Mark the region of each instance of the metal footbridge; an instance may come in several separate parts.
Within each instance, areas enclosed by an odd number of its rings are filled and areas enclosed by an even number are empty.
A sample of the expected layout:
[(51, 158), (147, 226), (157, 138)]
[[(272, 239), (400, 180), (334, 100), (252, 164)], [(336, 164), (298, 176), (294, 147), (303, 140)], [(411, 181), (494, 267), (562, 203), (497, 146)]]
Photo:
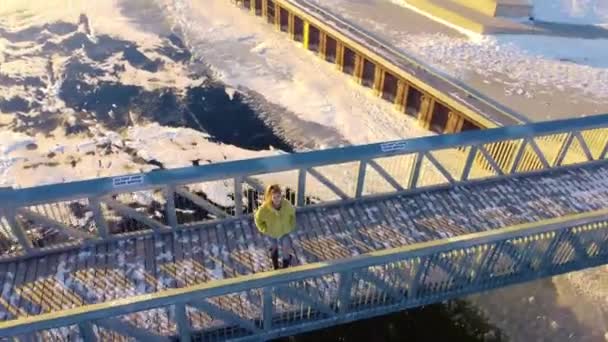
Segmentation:
[[(0, 190), (0, 338), (24, 341), (94, 341), (131, 341), (266, 340), (321, 328), (549, 276), (601, 265), (608, 261), (608, 114), (584, 118), (549, 122), (270, 157), (29, 188)], [(263, 199), (261, 189), (270, 182), (284, 184), (287, 197), (297, 205), (297, 230), (290, 238), (299, 266), (272, 272), (267, 251), (269, 242), (254, 229), (251, 214)]]

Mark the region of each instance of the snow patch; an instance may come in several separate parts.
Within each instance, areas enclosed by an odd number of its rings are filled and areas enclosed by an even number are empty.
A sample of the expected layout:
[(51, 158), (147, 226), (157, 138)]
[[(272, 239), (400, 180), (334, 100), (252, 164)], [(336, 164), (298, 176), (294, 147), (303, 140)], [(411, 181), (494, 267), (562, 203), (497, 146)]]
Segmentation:
[(604, 0), (533, 0), (533, 10), (535, 19), (545, 21), (584, 25), (604, 25), (608, 24), (608, 1)]
[(0, 152), (4, 158), (5, 157), (11, 154), (11, 153), (26, 149), (27, 146), (35, 143), (35, 140), (31, 137), (21, 133), (12, 132), (8, 131), (0, 131)]
[(236, 89), (228, 86), (226, 86), (225, 89), (226, 94), (229, 96), (230, 100), (233, 100), (235, 95), (237, 91)]

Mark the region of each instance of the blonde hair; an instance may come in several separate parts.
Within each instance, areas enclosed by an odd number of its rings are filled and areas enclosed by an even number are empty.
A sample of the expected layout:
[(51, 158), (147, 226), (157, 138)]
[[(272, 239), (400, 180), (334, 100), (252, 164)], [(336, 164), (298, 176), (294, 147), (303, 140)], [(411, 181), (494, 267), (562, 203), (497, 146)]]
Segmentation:
[(277, 192), (280, 193), (282, 192), (281, 187), (277, 184), (273, 184), (268, 186), (267, 187), (264, 194), (264, 204), (270, 204), (270, 203), (272, 200), (272, 194)]

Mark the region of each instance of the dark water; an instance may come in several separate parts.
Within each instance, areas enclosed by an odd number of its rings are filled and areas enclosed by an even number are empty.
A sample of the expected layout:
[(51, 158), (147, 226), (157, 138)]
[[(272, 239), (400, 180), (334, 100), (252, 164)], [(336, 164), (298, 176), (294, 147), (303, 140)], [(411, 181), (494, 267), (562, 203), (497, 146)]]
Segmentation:
[[(134, 124), (132, 116), (169, 126), (193, 128), (208, 133), (214, 141), (254, 150), (266, 150), (271, 146), (289, 152), (294, 149), (274, 132), (238, 92), (232, 99), (226, 93), (224, 85), (216, 81), (205, 72), (194, 72), (190, 75), (193, 85), (185, 90), (167, 86), (151, 91), (142, 86), (122, 84), (118, 81), (125, 68), (121, 63), (113, 63), (108, 59), (117, 56), (134, 68), (153, 73), (167, 67), (165, 60), (158, 57), (157, 53), (173, 61), (171, 68), (189, 69), (192, 56), (178, 36), (171, 34), (163, 38), (163, 43), (152, 51), (145, 51), (135, 43), (105, 35), (97, 35), (94, 40), (88, 37), (88, 18), (83, 14), (77, 22), (86, 28), (80, 31), (75, 23), (58, 22), (41, 26), (34, 26), (15, 32), (0, 27), (0, 36), (14, 43), (30, 42), (41, 47), (36, 51), (23, 53), (19, 56), (5, 55), (7, 62), (14, 59), (43, 58), (48, 59), (47, 74), (40, 77), (16, 78), (0, 74), (0, 87), (24, 87), (32, 95), (27, 98), (17, 96), (10, 98), (0, 98), (0, 111), (16, 114), (22, 125), (10, 127), (16, 131), (25, 131), (29, 133), (50, 132), (63, 122), (63, 110), (49, 112), (41, 106), (47, 95), (40, 90), (61, 79), (59, 98), (71, 109), (75, 111), (78, 122), (65, 127), (67, 134), (87, 132), (85, 121), (94, 121), (117, 131)], [(53, 56), (69, 57), (62, 68), (52, 65)], [(62, 69), (63, 75), (55, 75), (53, 70)], [(42, 115), (32, 116), (27, 114), (37, 111)], [(90, 82), (101, 77), (105, 80)]]
[(478, 316), (475, 310), (462, 301), (453, 301), (443, 304), (436, 304), (360, 321), (300, 335), (274, 340), (278, 342), (306, 342), (329, 341), (349, 342), (362, 341), (370, 342), (433, 341), (476, 342), (507, 341), (506, 337), (502, 335), (498, 329), (486, 323), (484, 319)]

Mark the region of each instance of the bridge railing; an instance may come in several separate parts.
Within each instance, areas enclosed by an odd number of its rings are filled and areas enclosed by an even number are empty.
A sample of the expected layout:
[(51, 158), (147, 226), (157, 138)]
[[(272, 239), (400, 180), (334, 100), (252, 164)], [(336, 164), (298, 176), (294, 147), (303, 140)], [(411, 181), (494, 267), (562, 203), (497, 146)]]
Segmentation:
[[(608, 263), (608, 210), (604, 210), (499, 229), (437, 241), (433, 241), (361, 255), (350, 259), (304, 265), (285, 270), (261, 273), (211, 282), (185, 288), (174, 289), (30, 317), (0, 323), (0, 337), (16, 336), (54, 340), (75, 340), (81, 336), (86, 341), (115, 339), (119, 335), (147, 341), (164, 341), (177, 336), (184, 342), (200, 336), (204, 339), (258, 340), (274, 338), (445, 300), (468, 294)], [(246, 305), (234, 305), (234, 299), (243, 298)]]
[(0, 189), (0, 251), (7, 257), (38, 254), (85, 243), (200, 225), (250, 214), (258, 207), (263, 199), (263, 187), (271, 183), (279, 183), (285, 187), (286, 196), (300, 208), (338, 201), (347, 201), (366, 197), (408, 192), (481, 180), (543, 171), (605, 159), (608, 147), (608, 114), (591, 117), (428, 137), (407, 140), (242, 160), (184, 168), (19, 189)]

